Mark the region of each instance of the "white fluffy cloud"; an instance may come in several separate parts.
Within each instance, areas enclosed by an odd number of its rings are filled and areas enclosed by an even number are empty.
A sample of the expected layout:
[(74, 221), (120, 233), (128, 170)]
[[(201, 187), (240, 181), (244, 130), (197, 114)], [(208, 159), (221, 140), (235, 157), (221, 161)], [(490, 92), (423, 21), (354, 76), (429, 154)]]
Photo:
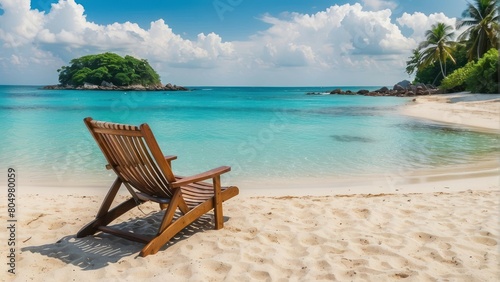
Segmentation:
[(103, 51), (108, 50), (126, 52), (131, 52), (139, 56), (146, 56), (158, 61), (166, 62), (177, 65), (188, 64), (195, 66), (199, 64), (201, 66), (218, 58), (231, 55), (233, 50), (230, 43), (224, 43), (218, 35), (211, 33), (207, 35), (199, 34), (196, 42), (184, 39), (179, 35), (175, 34), (172, 30), (162, 19), (152, 22), (148, 30), (142, 29), (138, 24), (127, 22), (108, 25), (100, 25), (87, 21), (83, 7), (72, 0), (60, 0), (59, 3), (53, 5), (49, 13), (44, 17), (43, 28), (37, 37), (37, 41), (47, 49), (51, 48), (51, 44), (57, 45), (64, 44), (68, 53), (77, 53), (81, 50), (90, 51)]
[(40, 30), (40, 25), (43, 20), (43, 14), (37, 11), (30, 10), (30, 1), (2, 0), (0, 3), (4, 13), (0, 18), (0, 39), (2, 43), (2, 47), (9, 48), (13, 48), (30, 43)]
[(260, 33), (252, 38), (253, 50), (258, 50), (256, 59), (264, 65), (281, 67), (292, 66), (321, 66), (326, 69), (345, 64), (353, 66), (365, 67), (368, 62), (378, 59), (374, 55), (389, 55), (405, 53), (412, 47), (412, 41), (402, 35), (399, 29), (390, 19), (391, 14), (390, 10), (383, 10), (375, 12), (364, 11), (360, 4), (353, 5), (333, 6), (324, 11), (313, 14), (290, 14), (286, 19), (282, 19), (266, 16), (262, 20), (273, 25), (269, 29)]
[[(394, 2), (381, 0), (363, 0), (365, 8), (360, 4), (333, 6), (315, 14), (290, 13), (279, 17), (264, 15), (261, 20), (271, 25), (269, 29), (258, 32), (245, 41), (225, 42), (217, 33), (199, 34), (194, 40), (189, 40), (174, 32), (163, 19), (152, 21), (148, 29), (141, 28), (138, 24), (129, 22), (105, 25), (89, 22), (86, 18), (84, 7), (73, 0), (60, 0), (46, 13), (31, 9), (29, 0), (0, 0), (0, 5), (4, 12), (0, 17), (0, 84), (13, 83), (55, 83), (56, 75), (55, 70), (73, 58), (87, 54), (110, 51), (148, 59), (159, 72), (163, 80), (188, 85), (217, 84), (221, 85), (242, 84), (246, 85), (333, 84), (370, 84), (381, 85), (404, 77), (404, 63), (411, 51), (424, 36), (424, 32), (435, 22), (441, 21), (454, 25), (456, 19), (449, 19), (443, 14), (424, 15), (420, 13), (406, 14), (395, 20), (391, 19), (391, 10), (394, 6)], [(401, 27), (410, 28), (413, 32), (410, 37), (403, 36)], [(25, 78), (37, 78), (29, 81), (21, 81)], [(359, 76), (365, 76), (361, 82)]]
[[(401, 26), (405, 26), (413, 30), (411, 37), (414, 41), (419, 42), (425, 39), (425, 31), (430, 29), (432, 25), (438, 22), (442, 22), (453, 27), (454, 28), (456, 23), (456, 19), (447, 17), (442, 13), (432, 14), (428, 16), (419, 12), (417, 12), (412, 14), (404, 13), (397, 21)], [(461, 33), (458, 31), (457, 35)]]

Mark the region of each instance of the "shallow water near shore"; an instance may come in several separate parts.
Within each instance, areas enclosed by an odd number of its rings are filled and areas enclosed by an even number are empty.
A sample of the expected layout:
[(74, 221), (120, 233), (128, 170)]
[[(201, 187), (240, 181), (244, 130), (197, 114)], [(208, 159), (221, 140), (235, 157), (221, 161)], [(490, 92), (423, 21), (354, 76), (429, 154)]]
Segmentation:
[[(188, 92), (127, 92), (43, 90), (33, 86), (0, 86), (0, 129), (4, 134), (0, 152), (2, 167), (15, 167), (19, 172), (19, 180), (26, 185), (46, 185), (65, 186), (106, 185), (114, 177), (104, 169), (105, 160), (83, 123), (83, 118), (89, 116), (95, 119), (136, 125), (149, 123), (165, 155), (178, 155), (173, 167), (175, 172), (184, 175), (201, 172), (220, 165), (232, 165), (232, 171), (224, 180), (235, 184), (270, 179), (291, 183), (296, 179), (314, 179), (370, 175), (405, 170), (426, 169), (446, 165), (461, 164), (489, 158), (500, 152), (498, 135), (474, 132), (464, 128), (424, 121), (400, 115), (398, 107), (409, 102), (409, 98), (324, 95), (306, 95), (307, 92), (324, 92), (336, 88), (304, 87), (197, 87)], [(361, 87), (345, 87), (355, 91)]]

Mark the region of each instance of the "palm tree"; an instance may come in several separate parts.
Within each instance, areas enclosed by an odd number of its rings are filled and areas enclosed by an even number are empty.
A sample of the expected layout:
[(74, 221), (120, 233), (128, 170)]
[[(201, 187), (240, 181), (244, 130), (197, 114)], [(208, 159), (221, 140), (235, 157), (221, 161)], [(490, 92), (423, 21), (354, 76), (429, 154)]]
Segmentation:
[(417, 48), (412, 50), (412, 55), (406, 63), (407, 64), (406, 71), (409, 75), (413, 74), (415, 72), (420, 68), (421, 60), (421, 53), (419, 49)]
[(431, 29), (426, 31), (425, 36), (426, 36), (426, 40), (419, 44), (420, 58), (420, 62), (418, 65), (418, 69), (424, 68), (435, 63), (437, 61), (439, 62), (441, 73), (446, 78), (446, 60), (449, 59), (455, 64), (455, 60), (452, 54), (456, 43), (452, 40), (453, 36), (453, 27), (445, 24), (446, 23), (438, 23), (431, 26)]
[(474, 0), (475, 4), (468, 3), (467, 7), (462, 14), (463, 19), (457, 22), (457, 29), (467, 25), (469, 27), (457, 39), (466, 41), (469, 48), (468, 56), (469, 60), (478, 59), (482, 57), (490, 48), (498, 48), (499, 14), (499, 0)]

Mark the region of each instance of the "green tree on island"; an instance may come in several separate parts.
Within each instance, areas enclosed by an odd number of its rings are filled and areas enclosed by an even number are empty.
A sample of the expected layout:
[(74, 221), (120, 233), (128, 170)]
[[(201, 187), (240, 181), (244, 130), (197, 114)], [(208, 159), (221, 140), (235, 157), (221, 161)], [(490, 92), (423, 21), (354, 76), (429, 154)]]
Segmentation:
[(128, 55), (124, 57), (108, 52), (103, 54), (93, 55), (89, 55), (74, 59), (70, 61), (70, 66), (64, 66), (58, 69), (59, 75), (59, 81), (62, 85), (81, 86), (85, 83), (89, 83), (97, 85), (101, 85), (104, 81), (117, 86), (123, 86), (138, 85), (149, 86), (161, 84), (160, 77), (144, 58), (140, 60)]

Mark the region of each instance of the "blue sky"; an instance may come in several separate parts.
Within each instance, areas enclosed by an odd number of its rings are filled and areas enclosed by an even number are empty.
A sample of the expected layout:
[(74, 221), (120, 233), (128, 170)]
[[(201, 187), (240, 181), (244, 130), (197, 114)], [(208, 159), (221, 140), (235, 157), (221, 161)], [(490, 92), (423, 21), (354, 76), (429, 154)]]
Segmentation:
[[(206, 33), (215, 32), (228, 40), (241, 40), (269, 26), (258, 19), (267, 13), (276, 16), (287, 12), (316, 13), (336, 4), (340, 5), (348, 3), (363, 3), (363, 1), (299, 0), (171, 0), (164, 1), (152, 0), (139, 1), (135, 0), (102, 0), (98, 1), (92, 0), (81, 0), (76, 2), (85, 6), (87, 20), (102, 24), (111, 24), (115, 22), (124, 22), (129, 21), (137, 23), (142, 27), (147, 28), (152, 21), (162, 18), (173, 28), (174, 32), (185, 35), (192, 38), (202, 32)], [(394, 16), (398, 16), (404, 12), (410, 13), (417, 12), (428, 14), (442, 12), (451, 17), (460, 17), (465, 7), (466, 0), (401, 0), (397, 1), (385, 1), (397, 4), (393, 10)], [(51, 3), (57, 3), (58, 1), (51, 1), (41, 0), (32, 2), (32, 8), (49, 12)]]
[(167, 1), (147, 0), (140, 1), (82, 0), (0, 0), (0, 84), (57, 84), (57, 68), (68, 63), (70, 59), (88, 54), (110, 51), (124, 55), (128, 54), (147, 59), (159, 73), (164, 83), (170, 82), (183, 85), (390, 85), (409, 77), (404, 73), (405, 61), (422, 38), (425, 30), (440, 20), (453, 25), (466, 6), (466, 0), (369, 0), (351, 1), (305, 0), (171, 0)]

